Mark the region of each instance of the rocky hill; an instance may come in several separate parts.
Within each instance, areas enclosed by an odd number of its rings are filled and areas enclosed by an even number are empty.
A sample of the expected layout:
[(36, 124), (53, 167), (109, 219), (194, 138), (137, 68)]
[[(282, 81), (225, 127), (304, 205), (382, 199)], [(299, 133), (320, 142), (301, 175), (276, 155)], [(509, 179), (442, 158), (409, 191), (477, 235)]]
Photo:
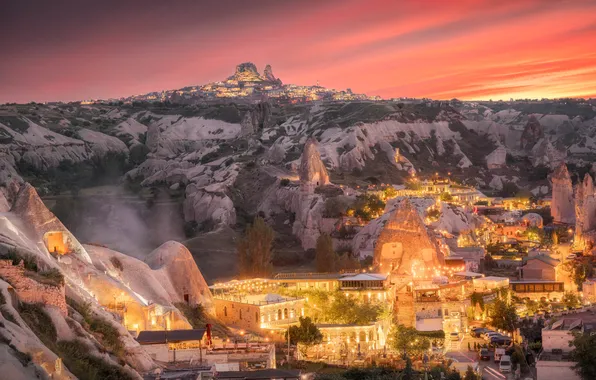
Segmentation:
[(46, 208), (33, 187), (28, 184), (17, 185), (14, 202), (0, 215), (0, 335), (3, 363), (9, 363), (7, 378), (30, 378), (28, 374), (37, 373), (38, 377), (63, 379), (82, 378), (94, 373), (99, 378), (140, 379), (141, 375), (157, 367), (151, 357), (133, 338), (132, 331), (159, 329), (187, 329), (192, 327), (183, 313), (175, 306), (179, 303), (201, 304), (207, 314), (214, 312), (209, 288), (189, 251), (178, 242), (167, 242), (148, 255), (145, 262), (98, 245), (84, 245)]
[[(318, 192), (302, 197), (303, 185), (299, 182), (302, 155), (307, 141), (316, 141), (316, 150), (333, 186), (341, 187), (348, 197), (371, 184), (403, 184), (414, 174), (423, 179), (439, 173), (462, 183), (474, 186), (489, 195), (513, 196), (520, 189), (526, 189), (538, 196), (551, 194), (549, 175), (560, 162), (567, 161), (573, 183), (589, 171), (596, 156), (596, 106), (583, 101), (501, 102), (364, 101), (287, 103), (271, 101), (254, 103), (231, 102), (186, 104), (165, 103), (9, 105), (0, 106), (0, 184), (7, 206), (16, 200), (16, 188), (25, 181), (30, 181), (42, 196), (71, 194), (83, 198), (87, 187), (109, 184), (125, 186), (131, 199), (137, 196), (136, 209), (170, 204), (168, 214), (180, 218), (177, 240), (185, 232), (189, 238), (227, 226), (236, 234), (260, 212), (276, 227), (281, 237), (296, 236), (304, 249), (312, 248), (313, 237), (303, 240), (310, 232), (323, 228), (322, 214), (327, 195)], [(146, 227), (160, 230), (159, 213), (141, 216)], [(201, 248), (212, 253), (222, 249), (202, 240), (201, 247), (192, 247), (195, 257), (201, 256)], [(236, 75), (263, 77), (247, 64)], [(233, 258), (233, 238), (230, 234), (227, 251), (218, 256)], [(118, 219), (119, 206), (110, 208), (110, 223)], [(164, 237), (153, 243), (155, 247), (169, 239)], [(83, 225), (74, 218), (67, 226)], [(272, 70), (266, 70), (265, 77), (272, 77)], [(305, 154), (312, 157), (312, 145)]]

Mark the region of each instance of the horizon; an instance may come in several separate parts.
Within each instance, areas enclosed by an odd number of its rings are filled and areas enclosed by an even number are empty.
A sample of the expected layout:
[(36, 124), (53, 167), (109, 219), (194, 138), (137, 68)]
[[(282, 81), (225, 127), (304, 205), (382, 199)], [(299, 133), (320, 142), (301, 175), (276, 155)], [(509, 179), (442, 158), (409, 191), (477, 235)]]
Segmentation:
[(319, 81), (321, 86), (384, 98), (427, 98), (439, 100), (458, 99), (466, 101), (533, 99), (596, 98), (596, 53), (591, 52), (596, 36), (596, 1), (543, 2), (526, 0), (495, 5), (483, 0), (467, 0), (456, 4), (433, 1), (422, 5), (412, 1), (392, 2), (372, 1), (363, 6), (361, 2), (265, 1), (249, 5), (236, 0), (226, 0), (215, 3), (182, 1), (165, 5), (160, 2), (83, 4), (69, 1), (58, 4), (11, 2), (0, 17), (6, 32), (0, 38), (0, 47), (5, 54), (0, 64), (0, 103), (67, 102), (95, 99), (118, 99), (129, 96), (177, 89), (224, 80), (233, 73), (236, 65), (242, 62), (254, 62), (261, 73), (266, 64), (272, 65), (274, 75), (287, 84), (311, 86)]

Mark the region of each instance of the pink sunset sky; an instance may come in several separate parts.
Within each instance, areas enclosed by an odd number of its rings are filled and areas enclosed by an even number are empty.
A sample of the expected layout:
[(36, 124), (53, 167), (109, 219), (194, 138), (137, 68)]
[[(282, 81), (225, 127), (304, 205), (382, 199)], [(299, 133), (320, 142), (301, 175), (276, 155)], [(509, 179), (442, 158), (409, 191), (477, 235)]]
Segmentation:
[(420, 1), (346, 0), (312, 1), (308, 0), (129, 1), (13, 1), (4, 2), (0, 14), (0, 102), (62, 101), (119, 97), (212, 82), (230, 76), (238, 63), (251, 61), (262, 71), (266, 64), (272, 64), (274, 74), (285, 83), (309, 85), (319, 81), (322, 86), (386, 97), (428, 97), (438, 99), (493, 99), (559, 97), (596, 97), (596, 0), (559, 1), (507, 0)]

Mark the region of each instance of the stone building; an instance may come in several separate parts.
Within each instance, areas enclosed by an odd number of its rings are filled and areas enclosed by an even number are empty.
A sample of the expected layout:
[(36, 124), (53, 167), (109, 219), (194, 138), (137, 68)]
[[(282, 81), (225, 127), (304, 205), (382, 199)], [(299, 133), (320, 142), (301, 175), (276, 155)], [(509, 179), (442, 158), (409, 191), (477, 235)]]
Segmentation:
[(557, 281), (559, 276), (558, 276), (560, 261), (548, 255), (539, 254), (535, 256), (524, 258), (523, 264), (520, 269), (520, 277), (525, 280), (538, 280)]
[(304, 316), (304, 304), (305, 300), (302, 298), (289, 298), (280, 296), (276, 294), (238, 295), (222, 295), (214, 296), (216, 316), (222, 323), (238, 328), (256, 332), (266, 329), (272, 329), (285, 328), (289, 325), (298, 323), (299, 317)]
[(551, 213), (555, 223), (573, 224), (575, 221), (575, 212), (572, 182), (566, 165), (563, 161), (555, 170), (551, 178), (552, 184), (552, 190)]

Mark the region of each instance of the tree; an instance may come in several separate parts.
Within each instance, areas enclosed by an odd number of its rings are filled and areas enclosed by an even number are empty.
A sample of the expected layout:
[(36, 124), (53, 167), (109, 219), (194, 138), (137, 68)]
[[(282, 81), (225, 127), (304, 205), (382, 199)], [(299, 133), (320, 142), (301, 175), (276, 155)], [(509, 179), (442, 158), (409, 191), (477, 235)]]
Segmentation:
[(289, 333), (290, 342), (298, 346), (303, 356), (306, 356), (308, 349), (314, 345), (322, 343), (322, 334), (315, 324), (312, 321), (310, 317), (299, 317), (299, 326), (290, 326)]
[(477, 378), (476, 374), (471, 366), (468, 366), (466, 372), (464, 376), (464, 380), (477, 380)]
[(575, 293), (570, 292), (566, 292), (563, 297), (562, 300), (566, 307), (569, 308), (574, 308), (580, 305), (580, 301), (578, 297)]
[(248, 226), (244, 236), (239, 242), (237, 248), (239, 256), (240, 270), (241, 275), (245, 277), (258, 276), (268, 276), (271, 271), (271, 262), (272, 254), (271, 249), (274, 238), (274, 232), (261, 217), (256, 217), (253, 224)]
[(493, 305), (491, 316), (492, 324), (495, 328), (507, 331), (512, 333), (514, 332), (517, 320), (517, 316), (515, 306), (511, 304), (507, 304), (507, 302), (501, 299), (496, 299)]
[(450, 202), (454, 199), (453, 198), (450, 193), (446, 192), (442, 192), (440, 195), (440, 200), (444, 202)]
[(392, 344), (394, 349), (405, 354), (416, 355), (420, 354), (426, 351), (430, 348), (430, 341), (427, 337), (421, 336), (417, 330), (411, 327), (407, 327), (403, 325), (399, 325), (394, 328), (392, 336)]
[(328, 234), (322, 233), (318, 238), (316, 244), (316, 254), (315, 259), (317, 272), (333, 272), (335, 269), (337, 258), (335, 253), (333, 249), (333, 243), (331, 238)]
[(409, 357), (407, 358), (406, 359), (406, 364), (404, 369), (401, 374), (400, 378), (403, 380), (414, 380), (414, 372), (413, 370), (411, 361)]
[(596, 335), (590, 335), (578, 333), (574, 333), (574, 339), (569, 344), (573, 349), (571, 352), (571, 357), (576, 364), (573, 368), (580, 377), (585, 380), (596, 379)]

